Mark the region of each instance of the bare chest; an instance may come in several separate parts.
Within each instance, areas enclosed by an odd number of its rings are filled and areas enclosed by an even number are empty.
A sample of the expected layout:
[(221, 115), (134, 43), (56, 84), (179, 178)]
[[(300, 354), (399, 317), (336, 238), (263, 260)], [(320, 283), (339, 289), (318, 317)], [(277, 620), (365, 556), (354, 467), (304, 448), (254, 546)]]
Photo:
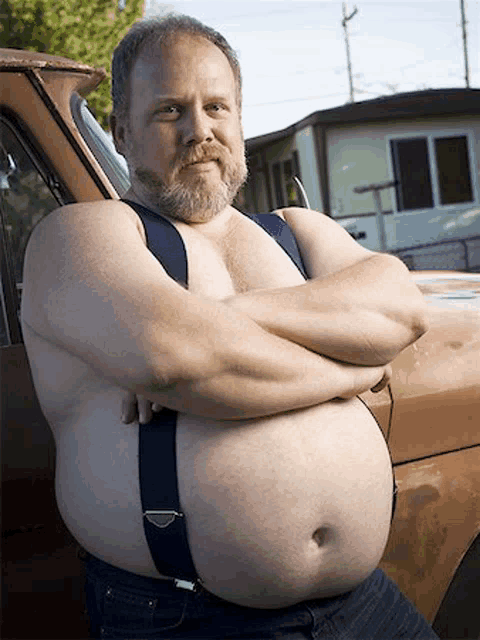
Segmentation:
[(230, 231), (219, 237), (210, 236), (181, 223), (178, 227), (186, 248), (188, 264), (188, 281), (189, 289), (192, 293), (214, 299), (221, 299), (237, 293), (258, 289), (294, 286), (302, 283), (304, 279), (298, 268), (283, 248), (266, 232), (254, 222), (246, 218), (232, 227)]

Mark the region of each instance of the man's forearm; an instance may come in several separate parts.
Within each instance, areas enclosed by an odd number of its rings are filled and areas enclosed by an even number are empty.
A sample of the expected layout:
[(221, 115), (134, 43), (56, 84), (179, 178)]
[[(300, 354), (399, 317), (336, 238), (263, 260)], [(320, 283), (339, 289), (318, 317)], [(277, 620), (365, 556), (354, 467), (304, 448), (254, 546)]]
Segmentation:
[[(217, 310), (217, 314), (202, 324), (202, 330), (193, 332), (194, 342), (181, 340), (172, 343), (169, 348), (176, 352), (179, 365), (176, 374), (166, 377), (162, 375), (164, 356), (159, 349), (158, 374), (142, 384), (130, 386), (131, 391), (143, 395), (153, 402), (181, 412), (217, 419), (240, 419), (266, 416), (315, 405), (340, 397), (350, 398), (377, 385), (384, 375), (384, 367), (361, 366), (345, 364), (317, 354), (304, 347), (265, 331), (245, 315), (220, 303), (216, 305), (198, 299), (197, 318), (203, 306)], [(154, 364), (157, 350), (153, 349), (150, 353)], [(162, 332), (160, 326), (155, 331)]]
[(165, 389), (152, 388), (142, 392), (149, 400), (181, 412), (221, 420), (229, 420), (253, 418), (273, 415), (320, 404), (338, 398), (348, 399), (373, 388), (381, 382), (385, 375), (385, 367), (351, 365), (310, 353), (312, 359), (295, 357), (284, 364), (283, 371), (273, 375), (264, 370), (254, 370), (235, 368), (217, 375), (195, 380), (181, 380)]
[(424, 301), (403, 266), (389, 256), (377, 255), (326, 278), (311, 280), (299, 286), (282, 289), (254, 291), (227, 299), (227, 303), (248, 315), (266, 330), (305, 347), (313, 351), (344, 362), (374, 366), (388, 363), (404, 348), (416, 340), (426, 329)]

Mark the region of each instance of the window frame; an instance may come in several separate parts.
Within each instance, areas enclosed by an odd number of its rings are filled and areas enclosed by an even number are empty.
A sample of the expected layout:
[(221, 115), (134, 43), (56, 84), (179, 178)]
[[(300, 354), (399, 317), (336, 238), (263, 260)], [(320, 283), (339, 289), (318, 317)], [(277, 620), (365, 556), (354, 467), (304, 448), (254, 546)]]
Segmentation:
[[(395, 174), (392, 153), (392, 142), (411, 139), (426, 139), (427, 144), (428, 160), (432, 185), (433, 207), (413, 209), (398, 209), (396, 192), (392, 200), (394, 215), (419, 214), (437, 210), (447, 213), (451, 211), (462, 211), (480, 205), (478, 177), (476, 169), (474, 143), (475, 139), (474, 130), (466, 128), (458, 129), (450, 128), (430, 130), (417, 130), (401, 133), (393, 133), (386, 136), (386, 150), (388, 171), (393, 181), (398, 178)], [(467, 154), (469, 165), (473, 199), (471, 202), (464, 202), (449, 204), (441, 204), (441, 195), (439, 185), (439, 174), (436, 159), (435, 138), (466, 137)]]

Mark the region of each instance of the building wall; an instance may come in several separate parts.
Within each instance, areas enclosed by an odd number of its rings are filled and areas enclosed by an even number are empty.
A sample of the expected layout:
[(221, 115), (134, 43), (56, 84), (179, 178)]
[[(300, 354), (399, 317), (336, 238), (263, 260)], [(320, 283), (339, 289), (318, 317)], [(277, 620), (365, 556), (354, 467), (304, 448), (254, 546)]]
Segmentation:
[[(361, 244), (370, 249), (400, 252), (405, 261), (414, 268), (443, 268), (480, 270), (480, 116), (467, 116), (463, 115), (396, 120), (359, 124), (306, 127), (293, 136), (266, 147), (252, 157), (259, 166), (267, 166), (270, 185), (270, 199), (268, 195), (265, 173), (257, 173), (254, 178), (256, 211), (269, 211), (277, 207), (273, 169), (275, 163), (283, 163), (297, 153), (302, 181), (306, 189), (312, 208), (328, 212), (342, 224)], [(390, 141), (403, 138), (456, 136), (466, 134), (469, 144), (470, 175), (474, 201), (441, 206), (437, 186), (434, 205), (421, 209), (398, 211), (394, 187), (381, 191), (381, 207), (384, 215), (377, 219), (372, 193), (360, 194), (354, 193), (354, 187), (394, 180), (394, 173), (390, 151)], [(430, 146), (432, 187), (436, 185), (435, 174), (434, 147)], [(380, 243), (382, 224), (385, 231), (385, 244)], [(323, 167), (323, 155), (328, 159)], [(448, 244), (439, 248), (439, 242)]]
[[(466, 134), (470, 145), (469, 154), (473, 202), (434, 206), (422, 209), (398, 211), (394, 188), (381, 191), (382, 212), (394, 214), (382, 216), (386, 238), (386, 249), (396, 251), (418, 246), (412, 265), (416, 268), (480, 268), (480, 253), (473, 245), (468, 247), (468, 259), (446, 258), (439, 254), (448, 250), (467, 256), (466, 245), (459, 243), (419, 250), (422, 245), (480, 236), (480, 116), (452, 116), (396, 122), (392, 121), (351, 126), (343, 125), (327, 129), (329, 181), (329, 189), (332, 206), (332, 216), (338, 219), (361, 244), (372, 249), (380, 249), (380, 233), (374, 213), (375, 209), (372, 193), (356, 194), (353, 187), (394, 180), (394, 172), (390, 155), (390, 140), (433, 134), (437, 137)], [(432, 172), (432, 186), (436, 181)]]
[(321, 191), (319, 177), (319, 169), (315, 147), (314, 131), (313, 127), (309, 126), (296, 133), (295, 138), (296, 149), (298, 150), (301, 173), (302, 183), (307, 194), (311, 208), (320, 211), (324, 211), (324, 206)]
[[(423, 133), (440, 133), (453, 134), (460, 131), (471, 131), (474, 144), (475, 163), (472, 170), (478, 198), (478, 190), (480, 166), (480, 116), (454, 116), (441, 118), (416, 119), (411, 121), (372, 123), (356, 125), (341, 125), (327, 130), (329, 177), (329, 185), (333, 217), (340, 217), (370, 213), (375, 210), (372, 194), (354, 194), (353, 187), (392, 180), (394, 176), (388, 148), (388, 141), (391, 136), (416, 135)], [(382, 192), (382, 207), (384, 211), (395, 211), (394, 189), (389, 189)]]

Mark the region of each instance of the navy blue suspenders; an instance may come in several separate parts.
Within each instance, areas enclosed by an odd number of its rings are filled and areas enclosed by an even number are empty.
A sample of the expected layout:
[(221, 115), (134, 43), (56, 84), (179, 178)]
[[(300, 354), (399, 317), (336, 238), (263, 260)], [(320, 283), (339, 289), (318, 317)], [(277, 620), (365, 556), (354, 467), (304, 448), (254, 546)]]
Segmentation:
[(309, 279), (295, 238), (290, 228), (283, 219), (272, 212), (267, 214), (245, 214), (252, 219), (268, 233), (271, 235), (290, 257), (304, 277), (305, 279)]
[[(193, 590), (198, 579), (188, 543), (185, 518), (180, 506), (177, 476), (176, 437), (176, 424), (177, 412), (166, 408), (155, 414), (152, 421), (139, 427), (139, 474), (144, 530), (155, 565), (162, 575), (173, 577), (178, 587)], [(179, 233), (173, 224), (143, 206), (128, 200), (122, 200), (135, 210), (142, 220), (146, 231), (148, 247), (172, 278), (184, 286), (188, 287), (188, 264), (185, 246)], [(248, 215), (278, 241), (305, 277), (305, 271), (296, 241), (287, 224), (275, 214)]]

